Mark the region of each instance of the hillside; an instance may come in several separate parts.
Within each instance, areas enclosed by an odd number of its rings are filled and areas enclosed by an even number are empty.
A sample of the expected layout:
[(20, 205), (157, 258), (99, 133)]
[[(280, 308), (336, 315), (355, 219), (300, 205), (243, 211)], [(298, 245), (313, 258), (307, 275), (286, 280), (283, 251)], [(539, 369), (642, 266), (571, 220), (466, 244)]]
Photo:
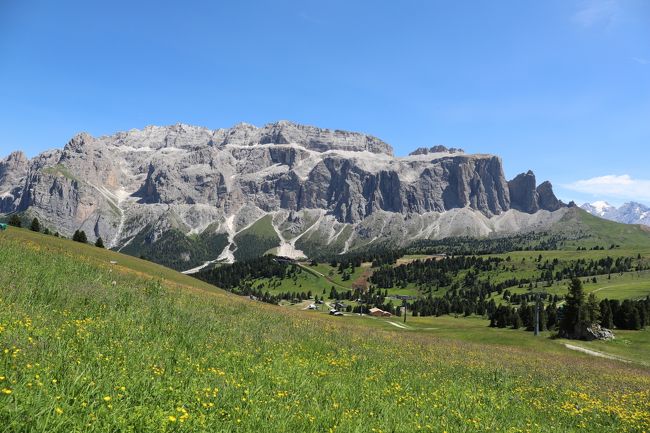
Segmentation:
[(564, 350), (539, 350), (438, 338), (430, 332), (406, 333), (399, 329), (388, 331), (365, 324), (268, 305), (233, 296), (198, 281), (141, 260), (60, 239), (11, 228), (0, 236), (0, 423), (7, 431), (90, 432), (121, 431), (462, 431), (550, 431), (642, 431), (650, 428), (650, 373), (647, 369)]
[(566, 242), (567, 249), (579, 246), (590, 248), (597, 245), (617, 245), (624, 249), (635, 249), (643, 251), (650, 251), (650, 230), (647, 226), (636, 224), (627, 224), (611, 221), (592, 215), (586, 211), (579, 208), (575, 207), (569, 209), (561, 221), (555, 226), (553, 231), (569, 239), (574, 238), (575, 242)]

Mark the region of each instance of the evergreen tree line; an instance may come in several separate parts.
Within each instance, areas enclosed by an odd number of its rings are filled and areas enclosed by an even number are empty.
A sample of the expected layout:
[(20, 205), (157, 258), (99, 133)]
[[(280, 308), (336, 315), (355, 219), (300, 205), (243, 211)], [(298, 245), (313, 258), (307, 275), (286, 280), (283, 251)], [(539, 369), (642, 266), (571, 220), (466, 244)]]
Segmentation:
[[(32, 231), (42, 233), (46, 235), (50, 235), (52, 234), (56, 237), (60, 237), (59, 231), (52, 233), (49, 228), (43, 227), (37, 217), (34, 217), (29, 225), (29, 229)], [(76, 230), (71, 240), (87, 244), (87, 237), (84, 231)], [(15, 227), (20, 228), (22, 227), (22, 220), (17, 214), (13, 214), (8, 220), (8, 224)], [(101, 248), (104, 248), (104, 244), (102, 238), (98, 237), (94, 245)]]
[[(448, 314), (477, 315), (490, 317), (496, 312), (498, 308), (494, 299), (489, 299), (492, 293), (496, 291), (495, 288), (504, 283), (493, 285), (488, 282), (482, 282), (479, 286), (463, 289), (452, 288), (441, 297), (435, 297), (430, 294), (425, 297), (421, 297), (409, 304), (409, 308), (414, 316), (439, 316)], [(548, 302), (557, 302), (558, 297), (547, 294), (540, 294), (540, 300)], [(522, 305), (527, 305), (528, 297), (521, 296)], [(533, 295), (528, 295), (532, 298)]]
[(566, 262), (560, 262), (557, 258), (550, 262), (547, 260), (541, 264), (541, 254), (538, 260), (537, 268), (541, 271), (539, 279), (545, 281), (559, 281), (572, 278), (593, 276), (634, 271), (641, 271), (649, 268), (640, 258), (626, 257), (621, 257), (613, 258), (609, 256), (600, 259), (594, 260), (579, 259)]
[[(274, 278), (283, 279), (287, 277), (287, 269), (297, 266), (285, 261), (277, 260), (273, 255), (267, 255), (262, 257), (244, 261), (240, 261), (230, 264), (217, 266), (212, 269), (202, 271), (196, 274), (196, 277), (207, 282), (228, 290), (232, 290), (242, 285), (243, 281), (248, 279), (269, 278)], [(255, 290), (255, 293), (243, 293), (247, 295), (252, 294), (259, 295), (259, 289), (253, 289), (251, 286), (250, 291)]]
[(581, 234), (572, 236), (553, 234), (546, 232), (535, 233), (531, 232), (504, 237), (481, 239), (469, 237), (455, 237), (436, 240), (418, 240), (405, 249), (405, 254), (434, 254), (445, 253), (449, 255), (476, 255), (499, 254), (514, 251), (531, 251), (536, 250), (543, 251), (560, 249), (565, 240), (575, 240), (585, 237)]
[[(453, 256), (440, 259), (416, 260), (410, 263), (397, 266), (383, 266), (372, 274), (370, 281), (381, 288), (404, 287), (411, 283), (417, 285), (423, 292), (428, 293), (433, 289), (450, 286), (460, 271), (469, 270), (466, 274), (463, 281), (463, 286), (473, 286), (478, 280), (480, 273), (499, 269), (499, 265), (505, 265), (507, 271), (510, 256), (505, 259), (493, 257), (484, 258), (473, 256)], [(526, 285), (530, 288), (537, 287), (538, 281), (547, 281), (549, 285), (554, 281), (558, 281), (579, 277), (586, 277), (644, 270), (648, 269), (648, 265), (639, 257), (609, 257), (593, 260), (580, 259), (564, 262), (557, 260), (542, 262), (542, 256), (538, 255), (536, 267), (539, 271), (539, 275), (534, 281), (528, 278), (511, 278), (503, 288), (517, 285), (520, 289)], [(498, 286), (493, 288), (498, 291)]]
[[(560, 336), (568, 338), (585, 338), (585, 329), (595, 324), (610, 329), (640, 330), (650, 325), (650, 295), (642, 300), (626, 300), (622, 301), (605, 299), (598, 302), (594, 294), (585, 295), (581, 280), (574, 278), (570, 284), (565, 304), (559, 310), (555, 300), (545, 306), (540, 301), (539, 312), (539, 318), (540, 330), (558, 330)], [(508, 327), (515, 329), (524, 327), (528, 330), (533, 330), (535, 326), (535, 305), (524, 302), (517, 308), (507, 305), (501, 305), (489, 312), (490, 326), (503, 328)]]
[[(530, 304), (525, 303), (516, 308), (506, 305), (499, 305), (493, 312), (489, 314), (490, 327), (504, 328), (509, 327), (514, 329), (518, 329), (524, 327), (526, 330), (533, 331), (535, 327), (535, 313), (536, 303)], [(559, 322), (559, 314), (557, 306), (555, 302), (549, 304), (545, 306), (540, 301), (539, 310), (539, 326), (540, 331), (557, 329)]]
[(374, 272), (370, 279), (371, 282), (381, 288), (404, 287), (410, 283), (426, 286), (444, 287), (450, 285), (454, 277), (462, 270), (472, 269), (469, 279), (477, 279), (478, 273), (497, 269), (503, 259), (496, 257), (483, 258), (474, 256), (454, 256), (441, 259), (416, 260), (409, 263), (397, 266), (383, 266)]
[(329, 263), (332, 268), (339, 268), (339, 273), (343, 269), (350, 268), (353, 272), (355, 268), (360, 267), (363, 262), (371, 262), (374, 267), (385, 265), (390, 265), (395, 264), (397, 260), (405, 254), (403, 249), (390, 249), (379, 247), (378, 248), (370, 250), (331, 256), (325, 261)]
[(611, 329), (616, 328), (630, 330), (639, 330), (650, 325), (650, 295), (644, 299), (640, 300), (624, 300), (624, 301), (604, 299), (599, 303), (600, 312), (599, 316), (601, 326)]

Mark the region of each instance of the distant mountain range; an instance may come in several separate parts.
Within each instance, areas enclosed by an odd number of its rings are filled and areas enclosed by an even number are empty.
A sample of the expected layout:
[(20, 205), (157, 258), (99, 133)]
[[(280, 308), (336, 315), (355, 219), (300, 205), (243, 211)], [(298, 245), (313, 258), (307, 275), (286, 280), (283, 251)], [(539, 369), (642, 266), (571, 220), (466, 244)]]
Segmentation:
[(242, 123), (231, 128), (214, 130), (182, 124), (163, 127), (153, 126), (96, 138), (81, 132), (60, 149), (47, 151), (29, 160), (22, 152), (15, 152), (0, 161), (0, 214), (20, 213), (26, 219), (37, 215), (44, 225), (69, 237), (76, 229), (84, 230), (91, 241), (101, 236), (108, 247), (135, 255), (140, 255), (178, 269), (189, 270), (210, 260), (234, 261), (270, 252), (293, 257), (343, 253), (383, 243), (400, 247), (417, 240), (436, 239), (452, 236), (485, 236), (547, 229), (562, 219), (568, 207), (556, 198), (548, 181), (538, 185), (532, 170), (506, 180), (500, 157), (487, 154), (466, 154), (460, 149), (437, 146), (418, 149), (405, 157), (395, 157), (391, 146), (376, 137), (360, 133), (325, 129), (281, 121), (260, 128)]
[(581, 208), (594, 215), (609, 220), (627, 224), (641, 224), (650, 226), (650, 208), (642, 204), (635, 202), (629, 202), (624, 204), (618, 208), (604, 201), (595, 201), (597, 202), (583, 204)]

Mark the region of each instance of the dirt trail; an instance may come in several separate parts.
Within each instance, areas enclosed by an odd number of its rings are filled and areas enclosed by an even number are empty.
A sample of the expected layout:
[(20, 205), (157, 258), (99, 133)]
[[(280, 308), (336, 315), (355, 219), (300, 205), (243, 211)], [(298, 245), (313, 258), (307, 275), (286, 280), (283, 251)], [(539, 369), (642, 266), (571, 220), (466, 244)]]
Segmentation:
[(571, 350), (577, 351), (593, 356), (614, 360), (627, 363), (632, 362), (627, 359), (597, 351), (566, 343), (563, 343), (565, 347)]

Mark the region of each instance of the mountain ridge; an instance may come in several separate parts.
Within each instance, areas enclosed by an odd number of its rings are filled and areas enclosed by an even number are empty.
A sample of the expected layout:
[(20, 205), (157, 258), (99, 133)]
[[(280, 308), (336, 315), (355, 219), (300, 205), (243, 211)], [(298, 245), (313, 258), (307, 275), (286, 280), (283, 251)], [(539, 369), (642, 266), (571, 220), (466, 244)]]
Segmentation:
[(590, 203), (585, 203), (580, 207), (593, 215), (610, 220), (626, 224), (640, 224), (646, 226), (650, 226), (650, 207), (634, 201), (627, 202), (617, 208), (603, 200)]
[[(224, 246), (209, 259), (221, 257), (231, 261), (237, 254), (236, 238), (268, 214), (271, 222), (258, 230), (266, 240), (263, 245), (277, 244), (278, 250), (307, 254), (324, 246), (339, 254), (374, 242), (393, 241), (401, 244), (415, 239), (462, 235), (486, 236), (490, 234), (543, 228), (557, 221), (566, 206), (556, 198), (548, 181), (538, 185), (532, 170), (506, 181), (500, 156), (486, 154), (466, 154), (460, 149), (437, 146), (419, 149), (406, 156), (394, 156), (392, 146), (376, 137), (362, 133), (325, 129), (282, 121), (259, 127), (241, 123), (229, 128), (211, 129), (183, 124), (147, 127), (98, 137), (79, 132), (63, 148), (44, 152), (31, 159), (15, 151), (0, 162), (0, 213), (20, 212), (38, 217), (67, 236), (79, 228), (87, 232), (91, 240), (101, 236), (112, 249), (128, 249), (134, 255), (176, 231), (191, 240), (196, 236), (213, 239), (200, 248)], [(188, 267), (202, 261), (192, 256), (187, 261)]]

